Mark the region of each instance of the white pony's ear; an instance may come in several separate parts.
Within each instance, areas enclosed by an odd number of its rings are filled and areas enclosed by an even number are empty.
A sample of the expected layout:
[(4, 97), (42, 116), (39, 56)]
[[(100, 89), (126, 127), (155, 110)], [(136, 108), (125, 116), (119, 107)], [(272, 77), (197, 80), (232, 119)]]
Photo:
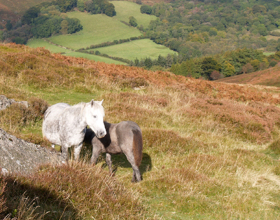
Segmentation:
[(90, 103), (92, 107), (94, 104), (94, 99), (92, 99)]
[(101, 106), (104, 100), (103, 98), (100, 102), (100, 104)]

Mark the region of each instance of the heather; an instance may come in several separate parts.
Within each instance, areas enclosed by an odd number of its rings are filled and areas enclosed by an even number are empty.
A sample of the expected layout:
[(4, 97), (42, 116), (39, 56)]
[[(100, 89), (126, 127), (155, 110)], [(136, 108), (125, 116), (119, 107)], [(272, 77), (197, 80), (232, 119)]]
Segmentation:
[[(1, 112), (0, 127), (22, 138), (29, 138), (46, 147), (50, 147), (41, 136), (42, 112), (46, 106), (59, 102), (74, 104), (82, 101), (99, 100), (104, 99), (105, 119), (111, 123), (129, 120), (135, 121), (143, 131), (143, 159), (140, 168), (143, 175), (143, 181), (136, 184), (131, 183), (131, 166), (123, 155), (112, 156), (115, 171), (115, 176), (110, 176), (104, 160), (104, 155), (100, 157), (97, 166), (88, 165), (88, 155), (90, 151), (84, 145), (82, 161), (78, 162), (71, 161), (69, 166), (43, 166), (31, 176), (13, 175), (2, 177), (1, 187), (2, 191), (0, 202), (3, 216), (15, 217), (28, 216), (32, 219), (88, 219), (92, 217), (96, 219), (165, 219), (276, 219), (279, 215), (279, 187), (280, 183), (279, 170), (279, 92), (277, 87), (216, 82), (184, 77), (161, 71), (151, 71), (140, 68), (96, 62), (80, 58), (73, 58), (51, 53), (43, 48), (32, 49), (28, 47), (14, 44), (1, 44), (0, 49), (0, 93), (17, 100), (26, 100), (33, 105), (27, 110), (17, 106), (13, 106)], [(270, 70), (277, 73), (277, 66)]]

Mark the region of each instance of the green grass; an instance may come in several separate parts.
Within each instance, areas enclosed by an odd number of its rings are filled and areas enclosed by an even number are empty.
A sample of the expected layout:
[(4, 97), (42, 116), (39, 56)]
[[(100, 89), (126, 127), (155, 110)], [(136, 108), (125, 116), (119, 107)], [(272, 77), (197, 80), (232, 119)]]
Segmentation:
[(81, 57), (91, 60), (102, 62), (110, 64), (111, 63), (123, 65), (127, 65), (126, 63), (118, 61), (108, 58), (100, 56), (89, 54), (78, 52), (70, 52), (66, 54), (63, 54), (67, 56), (77, 57)]
[(34, 48), (41, 47), (43, 47), (48, 50), (52, 52), (53, 53), (67, 53), (71, 51), (54, 45), (47, 42), (42, 39), (30, 39), (27, 44), (27, 46)]
[(110, 3), (114, 4), (116, 12), (117, 12), (116, 17), (118, 20), (127, 22), (128, 24), (129, 20), (129, 17), (132, 16), (135, 18), (136, 18), (138, 26), (142, 26), (141, 25), (145, 28), (148, 26), (151, 20), (156, 20), (157, 17), (153, 15), (142, 14), (140, 11), (140, 9), (141, 5), (139, 5), (133, 2), (123, 1), (113, 1)]
[(266, 56), (274, 55), (276, 53), (274, 52), (264, 52), (262, 53)]
[(67, 14), (69, 18), (78, 18), (83, 26), (83, 30), (71, 35), (63, 35), (55, 36), (48, 39), (56, 44), (65, 46), (72, 49), (78, 49), (87, 47), (91, 45), (99, 44), (103, 42), (114, 41), (114, 40), (125, 39), (132, 37), (136, 37), (141, 35), (141, 33), (138, 29), (130, 27), (122, 23), (114, 17), (112, 18), (102, 14), (94, 15), (89, 14), (80, 12), (69, 12)]
[[(137, 20), (138, 24), (147, 27), (151, 20), (155, 19), (157, 17), (140, 13), (140, 8), (141, 6), (131, 2), (119, 1), (112, 2), (115, 6), (117, 14), (115, 17), (111, 17), (101, 14), (94, 15), (77, 11), (73, 12), (68, 12), (67, 15), (70, 18), (78, 18), (83, 26), (83, 30), (71, 35), (65, 35), (53, 36), (47, 39), (58, 45), (59, 45), (76, 50), (105, 42), (111, 42), (115, 40), (126, 39), (141, 36), (141, 32), (136, 28), (125, 25), (121, 21), (129, 22), (129, 17), (134, 16)], [(144, 39), (107, 47), (94, 49), (94, 51), (98, 50), (102, 53), (104, 53), (114, 57), (118, 57), (133, 60), (137, 58), (139, 59), (149, 57), (153, 59), (157, 59), (159, 55), (165, 56), (176, 53), (164, 46), (156, 44), (150, 40)], [(33, 39), (29, 41), (27, 45), (31, 47), (44, 47), (54, 53), (62, 53), (67, 56), (81, 57), (97, 61), (108, 63), (121, 64), (126, 65), (126, 63), (99, 56), (71, 51), (51, 44), (40, 39)]]
[(73, 52), (73, 51), (56, 46), (47, 42), (42, 39), (32, 39), (28, 41), (27, 46), (34, 48), (41, 47), (43, 47), (53, 53), (63, 53), (63, 55), (75, 57), (82, 57), (91, 60), (107, 63), (121, 64), (125, 65), (127, 63), (125, 63), (111, 59), (105, 57), (89, 54), (77, 52)]
[(98, 50), (99, 52), (107, 54), (112, 56), (124, 58), (132, 60), (144, 58), (149, 57), (153, 59), (157, 59), (159, 55), (166, 56), (169, 54), (173, 54), (177, 53), (173, 51), (166, 47), (162, 45), (157, 44), (152, 41), (148, 39), (140, 39), (142, 40), (137, 40), (133, 41), (106, 47), (98, 48), (92, 50), (94, 51)]

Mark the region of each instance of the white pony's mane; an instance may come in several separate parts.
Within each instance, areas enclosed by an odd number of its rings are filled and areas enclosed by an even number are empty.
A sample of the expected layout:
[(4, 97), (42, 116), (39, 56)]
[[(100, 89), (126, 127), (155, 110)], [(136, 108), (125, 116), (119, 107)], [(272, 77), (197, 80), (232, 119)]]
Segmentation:
[(81, 102), (72, 106), (73, 107), (85, 106), (87, 104), (85, 102)]

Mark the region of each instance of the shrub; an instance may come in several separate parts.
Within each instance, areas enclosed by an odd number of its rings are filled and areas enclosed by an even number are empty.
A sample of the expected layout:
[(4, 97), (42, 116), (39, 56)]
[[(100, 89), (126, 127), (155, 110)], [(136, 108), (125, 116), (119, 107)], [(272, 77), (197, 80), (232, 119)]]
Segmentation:
[(277, 65), (278, 62), (276, 60), (272, 60), (271, 62), (270, 60), (269, 67), (273, 67)]

